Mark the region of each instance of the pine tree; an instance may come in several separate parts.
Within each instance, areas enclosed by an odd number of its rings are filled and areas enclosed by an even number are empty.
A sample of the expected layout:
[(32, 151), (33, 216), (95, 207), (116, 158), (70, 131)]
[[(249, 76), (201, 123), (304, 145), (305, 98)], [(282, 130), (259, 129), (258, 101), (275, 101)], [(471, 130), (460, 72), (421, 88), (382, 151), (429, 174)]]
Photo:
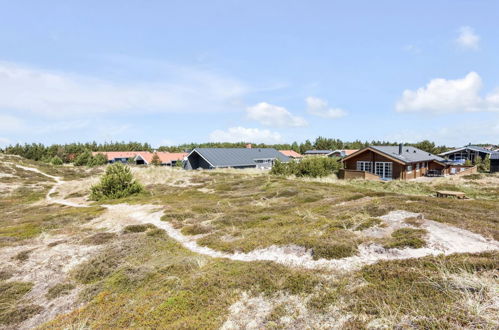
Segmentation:
[(157, 153), (154, 153), (154, 154), (151, 161), (151, 165), (158, 166), (159, 166), (161, 165), (161, 161)]

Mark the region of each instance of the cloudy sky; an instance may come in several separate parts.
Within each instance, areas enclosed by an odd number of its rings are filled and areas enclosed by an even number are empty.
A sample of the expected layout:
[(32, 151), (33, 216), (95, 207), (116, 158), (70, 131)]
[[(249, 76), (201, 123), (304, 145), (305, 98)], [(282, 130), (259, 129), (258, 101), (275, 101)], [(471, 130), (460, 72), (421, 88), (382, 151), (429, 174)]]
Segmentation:
[(207, 141), (299, 142), (321, 136), (351, 140), (383, 139), (412, 142), (425, 139), (450, 145), (499, 142), (499, 2), (494, 0), (334, 1), (255, 0), (251, 1), (111, 1), (6, 1), (0, 0), (0, 146), (18, 142), (62, 143), (66, 142), (126, 140), (149, 142), (154, 146)]

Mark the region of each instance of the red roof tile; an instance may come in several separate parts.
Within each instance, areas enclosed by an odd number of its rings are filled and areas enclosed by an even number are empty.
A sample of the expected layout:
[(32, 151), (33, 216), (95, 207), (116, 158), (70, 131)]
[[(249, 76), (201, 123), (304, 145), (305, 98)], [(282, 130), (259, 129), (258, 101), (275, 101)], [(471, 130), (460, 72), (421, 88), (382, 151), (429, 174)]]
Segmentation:
[(294, 158), (301, 158), (304, 156), (298, 153), (293, 150), (279, 150), (280, 152), (286, 156)]

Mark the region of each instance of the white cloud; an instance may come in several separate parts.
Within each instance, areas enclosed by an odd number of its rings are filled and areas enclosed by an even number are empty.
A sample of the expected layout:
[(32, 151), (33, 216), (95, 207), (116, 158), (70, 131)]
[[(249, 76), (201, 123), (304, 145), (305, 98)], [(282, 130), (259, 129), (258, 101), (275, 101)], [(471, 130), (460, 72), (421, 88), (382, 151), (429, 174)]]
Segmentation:
[(240, 126), (230, 128), (226, 131), (221, 130), (217, 130), (213, 131), (210, 135), (210, 140), (213, 142), (243, 142), (266, 143), (278, 143), (282, 142), (282, 138), (280, 134), (266, 129), (262, 130), (255, 128), (245, 128)]
[(314, 97), (307, 97), (306, 99), (307, 107), (307, 111), (311, 114), (325, 118), (335, 119), (343, 117), (347, 115), (347, 111), (340, 108), (329, 108), (328, 102), (322, 99)]
[(437, 113), (470, 112), (483, 111), (499, 111), (499, 89), (483, 98), (479, 95), (482, 85), (481, 77), (476, 72), (471, 72), (461, 79), (449, 80), (440, 78), (431, 80), (427, 85), (416, 90), (405, 90), (396, 105), (397, 112), (424, 112), (422, 111)]
[(265, 102), (262, 102), (247, 108), (247, 118), (257, 121), (263, 125), (267, 126), (286, 127), (302, 127), (307, 125), (306, 120), (301, 117), (295, 116), (283, 107), (278, 106), (270, 104)]
[(472, 28), (468, 26), (464, 26), (459, 29), (459, 35), (456, 40), (457, 44), (464, 49), (474, 50), (478, 50), (479, 49), (479, 45), (480, 37), (474, 32), (473, 28)]
[(165, 112), (211, 112), (228, 110), (241, 103), (241, 98), (249, 91), (242, 82), (206, 71), (170, 67), (168, 72), (161, 74), (166, 77), (163, 81), (147, 82), (116, 82), (99, 78), (82, 76), (61, 72), (53, 72), (21, 66), (12, 63), (0, 62), (0, 109), (11, 110), (23, 110), (38, 114), (53, 116), (69, 116), (102, 113), (120, 113), (147, 112), (152, 113)]

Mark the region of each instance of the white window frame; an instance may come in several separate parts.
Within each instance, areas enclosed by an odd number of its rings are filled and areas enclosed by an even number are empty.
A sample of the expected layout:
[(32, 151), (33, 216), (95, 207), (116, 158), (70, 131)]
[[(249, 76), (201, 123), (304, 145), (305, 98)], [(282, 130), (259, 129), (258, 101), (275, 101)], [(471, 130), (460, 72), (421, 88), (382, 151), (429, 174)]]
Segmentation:
[(406, 167), (407, 173), (412, 173), (413, 167), (412, 165), (407, 165), (407, 169)]
[(420, 163), (417, 163), (416, 166), (416, 171), (419, 171), (420, 169)]
[(357, 161), (356, 164), (356, 169), (360, 171), (363, 171), (373, 173), (372, 170), (372, 162), (368, 161)]

